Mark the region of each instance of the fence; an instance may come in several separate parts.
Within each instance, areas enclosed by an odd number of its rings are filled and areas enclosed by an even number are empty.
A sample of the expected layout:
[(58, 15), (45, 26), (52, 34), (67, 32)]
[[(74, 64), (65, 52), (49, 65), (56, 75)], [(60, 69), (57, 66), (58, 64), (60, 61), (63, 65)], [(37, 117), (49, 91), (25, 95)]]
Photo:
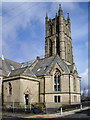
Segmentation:
[(42, 107), (37, 105), (38, 104), (34, 105), (32, 104), (28, 105), (20, 106), (15, 107), (14, 104), (14, 102), (12, 106), (7, 106), (9, 107), (4, 106), (2, 107), (2, 111), (11, 112), (13, 112), (24, 113), (22, 112), (27, 113), (33, 113), (37, 114), (43, 112), (42, 109)]
[(21, 112), (19, 113), (23, 112), (28, 113), (33, 113), (37, 114), (43, 112), (41, 113), (46, 112), (44, 113), (54, 112), (58, 112), (56, 111), (61, 112), (62, 115), (62, 112), (76, 109), (81, 109), (81, 110), (85, 107), (90, 107), (90, 102), (82, 102), (81, 104), (77, 104), (67, 105), (63, 105), (57, 108), (48, 108), (44, 109), (44, 111), (42, 111), (42, 108), (41, 110), (40, 106), (30, 105), (32, 106), (24, 106), (23, 108), (19, 107), (17, 107), (17, 108), (13, 106), (11, 107), (5, 108), (7, 107), (2, 107), (3, 112), (4, 111), (13, 112)]
[(81, 104), (77, 104), (67, 105), (59, 107), (59, 110), (61, 110), (61, 107), (63, 111), (66, 111), (76, 109), (83, 109), (85, 107), (90, 107), (90, 102), (82, 102)]

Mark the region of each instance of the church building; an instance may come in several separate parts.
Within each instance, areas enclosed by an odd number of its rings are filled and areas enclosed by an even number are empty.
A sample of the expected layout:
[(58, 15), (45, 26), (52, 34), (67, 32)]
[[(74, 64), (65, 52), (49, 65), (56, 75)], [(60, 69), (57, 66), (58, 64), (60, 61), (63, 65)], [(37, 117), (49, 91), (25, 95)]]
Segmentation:
[(42, 58), (37, 57), (34, 61), (30, 62), (30, 61), (22, 63), (18, 63), (14, 61), (9, 60), (5, 58), (0, 58), (0, 73), (3, 80), (2, 81), (2, 98), (3, 106), (7, 106), (5, 107), (12, 106), (14, 102), (15, 107), (16, 106), (21, 106), (33, 104), (37, 103), (41, 103), (45, 104), (46, 108), (57, 108), (64, 104), (78, 104), (81, 102), (80, 85), (80, 79), (81, 79), (78, 75), (78, 74), (74, 61), (73, 51), (71, 33), (70, 18), (69, 13), (66, 20), (64, 17), (63, 12), (61, 6), (59, 6), (58, 12), (55, 17), (56, 18), (50, 19), (49, 19), (47, 13), (45, 19), (46, 28), (45, 47), (45, 56), (46, 57)]

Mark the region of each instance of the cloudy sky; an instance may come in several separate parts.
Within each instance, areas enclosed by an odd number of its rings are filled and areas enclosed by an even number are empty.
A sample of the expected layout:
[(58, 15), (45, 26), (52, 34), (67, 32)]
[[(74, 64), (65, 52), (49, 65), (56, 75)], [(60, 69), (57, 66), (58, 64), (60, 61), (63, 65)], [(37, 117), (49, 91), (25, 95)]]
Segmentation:
[[(2, 50), (4, 57), (18, 62), (21, 62), (33, 60), (37, 57), (35, 56), (44, 56), (45, 38), (45, 17), (47, 11), (49, 18), (54, 18), (56, 14), (57, 11), (58, 13), (59, 2), (27, 2), (29, 3), (25, 2), (3, 2), (2, 5), (2, 44)], [(62, 3), (61, 3), (63, 11), (64, 17), (67, 18), (67, 14), (68, 12), (70, 13), (71, 23), (71, 32), (73, 45), (74, 59), (79, 74), (82, 78), (82, 85), (81, 83), (82, 89), (87, 86), (88, 80), (87, 82), (88, 76), (87, 78), (88, 70), (88, 3), (78, 2), (70, 2), (64, 3), (66, 2)], [(0, 55), (1, 57), (1, 52)]]

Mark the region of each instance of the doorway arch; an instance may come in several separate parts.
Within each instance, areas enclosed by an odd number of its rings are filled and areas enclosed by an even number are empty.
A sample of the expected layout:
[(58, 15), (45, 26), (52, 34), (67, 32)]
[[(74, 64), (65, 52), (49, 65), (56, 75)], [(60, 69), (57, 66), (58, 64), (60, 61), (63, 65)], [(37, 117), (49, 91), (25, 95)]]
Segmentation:
[(31, 104), (31, 98), (32, 100), (31, 96), (32, 97), (31, 91), (27, 88), (24, 93), (24, 99), (25, 105), (27, 105)]

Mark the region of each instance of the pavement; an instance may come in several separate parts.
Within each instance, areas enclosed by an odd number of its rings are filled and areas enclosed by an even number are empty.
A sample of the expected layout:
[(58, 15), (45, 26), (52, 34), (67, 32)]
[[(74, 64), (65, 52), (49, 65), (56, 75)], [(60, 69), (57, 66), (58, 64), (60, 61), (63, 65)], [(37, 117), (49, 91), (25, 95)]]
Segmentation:
[(81, 110), (82, 109), (71, 110), (73, 111), (68, 111), (60, 113), (61, 112), (52, 114), (39, 115), (29, 116), (25, 118), (56, 118), (63, 117), (69, 115), (75, 114), (77, 112), (84, 110), (90, 109), (90, 107), (86, 107), (84, 108)]
[(28, 113), (29, 114), (21, 113), (23, 114), (19, 113), (9, 113), (3, 112), (3, 117), (12, 117), (25, 118), (60, 118), (61, 116), (61, 118), (69, 115), (76, 114), (74, 113), (78, 112), (90, 109), (90, 107), (85, 107), (85, 108), (73, 110), (72, 111), (68, 111), (62, 112), (64, 111), (52, 114), (47, 114), (49, 113), (45, 114), (40, 114), (36, 115), (34, 114), (30, 114)]

